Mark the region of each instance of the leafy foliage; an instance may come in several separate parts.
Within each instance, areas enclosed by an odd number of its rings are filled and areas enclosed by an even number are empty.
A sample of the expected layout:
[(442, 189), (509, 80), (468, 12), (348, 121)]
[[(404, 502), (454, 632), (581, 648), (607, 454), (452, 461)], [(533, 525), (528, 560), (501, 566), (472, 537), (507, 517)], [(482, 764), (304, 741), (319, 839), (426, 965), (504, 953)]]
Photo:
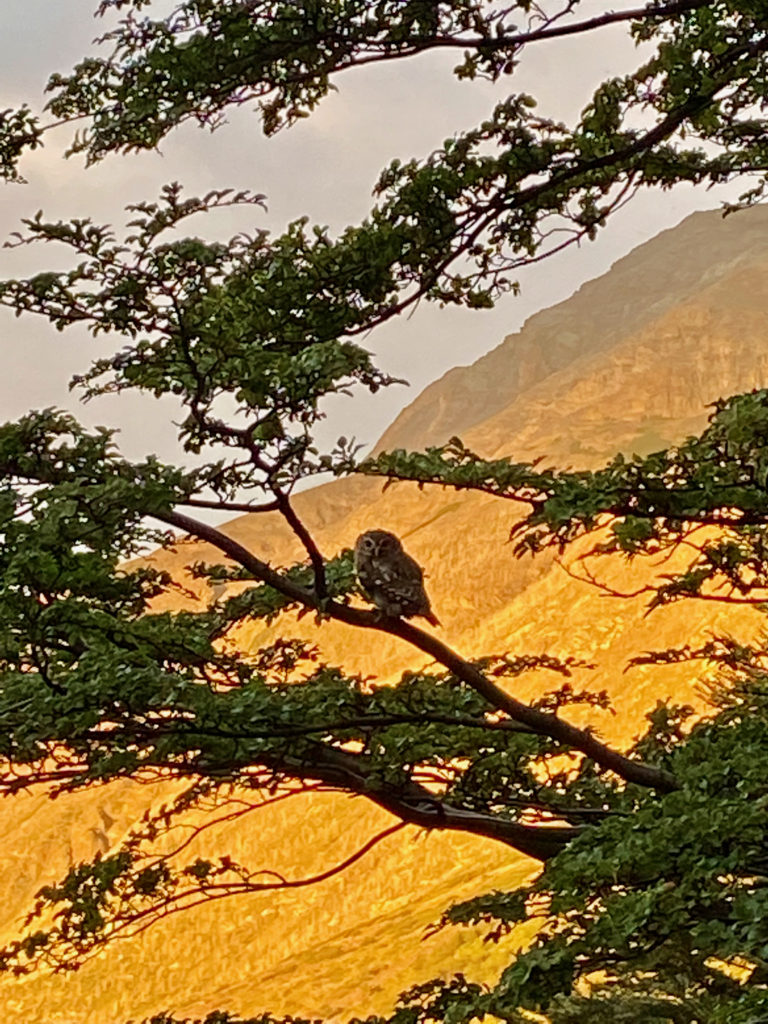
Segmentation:
[[(696, 724), (668, 750), (666, 742), (657, 751), (681, 783), (680, 789), (660, 799), (629, 787), (616, 801), (613, 814), (578, 838), (529, 885), (513, 893), (495, 893), (455, 906), (445, 916), (444, 923), (484, 923), (493, 941), (523, 921), (538, 922), (538, 932), (529, 949), (519, 955), (491, 990), (476, 990), (471, 1001), (475, 1013), (522, 1022), (533, 1009), (557, 1024), (580, 1021), (756, 1021), (766, 1005), (765, 789), (762, 768), (767, 740), (765, 679), (757, 685), (736, 673), (719, 693), (720, 713)], [(445, 1020), (456, 1010), (459, 1019), (466, 1019), (466, 990), (437, 984), (426, 1002), (419, 991), (404, 1000), (401, 1019)], [(651, 755), (654, 743), (653, 731), (642, 741), (644, 757)]]
[[(599, 472), (577, 472), (478, 457), (457, 440), (422, 453), (391, 452), (361, 462), (353, 439), (321, 452), (313, 436), (326, 396), (394, 384), (358, 339), (423, 298), (481, 309), (515, 286), (515, 269), (590, 236), (638, 189), (754, 178), (744, 203), (763, 198), (768, 164), (766, 9), (758, 0), (671, 0), (579, 21), (577, 2), (548, 13), (526, 0), (504, 7), (482, 2), (188, 0), (154, 19), (151, 0), (102, 0), (98, 13), (119, 18), (101, 41), (112, 49), (50, 79), (49, 114), (82, 125), (70, 148), (92, 162), (114, 153), (150, 148), (188, 119), (215, 127), (231, 105), (258, 102), (267, 135), (311, 113), (344, 69), (445, 48), (459, 51), (458, 78), (503, 80), (536, 44), (622, 22), (644, 47), (639, 67), (600, 85), (574, 125), (553, 122), (523, 93), (511, 93), (480, 125), (455, 136), (428, 157), (383, 169), (370, 216), (337, 237), (301, 218), (274, 238), (257, 229), (222, 243), (184, 234), (188, 219), (229, 205), (257, 211), (265, 197), (222, 189), (194, 199), (177, 182), (130, 208), (126, 233), (86, 220), (27, 219), (12, 245), (54, 243), (70, 256), (67, 268), (0, 282), (0, 302), (16, 312), (114, 337), (117, 348), (74, 380), (87, 398), (128, 390), (175, 397), (183, 409), (178, 442), (196, 469), (123, 459), (109, 430), (85, 431), (73, 418), (49, 409), (0, 427), (0, 790), (7, 795), (45, 785), (54, 794), (120, 777), (181, 780), (181, 793), (137, 825), (120, 847), (41, 890), (21, 936), (0, 951), (0, 967), (18, 974), (75, 968), (116, 936), (132, 934), (199, 901), (317, 881), (282, 879), (222, 856), (203, 860), (178, 838), (181, 825), (201, 830), (312, 788), (344, 790), (376, 802), (403, 823), (487, 835), (543, 862), (542, 874), (514, 893), (491, 893), (448, 910), (442, 924), (483, 923), (492, 941), (524, 922), (538, 931), (490, 989), (458, 976), (421, 984), (402, 997), (391, 1024), (496, 1018), (513, 1022), (697, 1021), (757, 1024), (768, 1008), (764, 771), (768, 719), (765, 642), (716, 637), (706, 644), (637, 655), (646, 664), (707, 659), (726, 673), (710, 691), (711, 714), (693, 723), (691, 709), (658, 705), (631, 751), (616, 751), (566, 717), (572, 704), (605, 711), (608, 698), (574, 686), (569, 677), (589, 666), (543, 654), (496, 652), (471, 663), (416, 626), (363, 607), (348, 550), (326, 558), (293, 507), (294, 488), (317, 473), (360, 473), (482, 491), (528, 507), (512, 530), (520, 555), (594, 536), (591, 555), (636, 557), (694, 547), (690, 563), (647, 586), (651, 607), (691, 598), (763, 605), (767, 599), (768, 392), (721, 401), (703, 435), (647, 457), (617, 458)], [(308, 613), (399, 637), (435, 663), (389, 686), (347, 675), (290, 634), (291, 615)], [(209, 509), (282, 515), (305, 553), (298, 565), (273, 566), (195, 514)], [(185, 611), (162, 611), (158, 601), (182, 585), (135, 559), (152, 547), (178, 544), (170, 528), (210, 544), (211, 556), (193, 567)], [(6, 180), (20, 182), (19, 161), (53, 126), (28, 107), (0, 114), (0, 167)], [(511, 695), (508, 683), (523, 671), (556, 672), (567, 681), (529, 707)], [(239, 629), (277, 622), (282, 633), (258, 649), (235, 653)], [(249, 1024), (217, 1011), (204, 1024)], [(380, 836), (323, 876), (356, 863)]]
[[(551, 742), (488, 717), (488, 703), (451, 675), (406, 675), (397, 686), (374, 687), (321, 665), (311, 668), (318, 652), (294, 647), (286, 653), (293, 681), (279, 681), (285, 671), (286, 651), (283, 644), (261, 653), (246, 680), (244, 659), (239, 660), (240, 679), (229, 686), (211, 685), (168, 663), (167, 651), (158, 652), (158, 665), (145, 664), (126, 678), (124, 665), (118, 699), (109, 666), (102, 664), (81, 680), (73, 669), (66, 695), (26, 689), (26, 701), (7, 683), (1, 721), (10, 736), (26, 730), (27, 747), (3, 751), (16, 765), (28, 758), (36, 779), (49, 778), (64, 790), (123, 775), (151, 778), (158, 770), (197, 780), (173, 803), (146, 818), (114, 855), (75, 867), (59, 885), (44, 887), (29, 922), (58, 905), (54, 924), (7, 946), (0, 959), (3, 968), (24, 974), (42, 962), (61, 970), (76, 967), (113, 936), (139, 932), (161, 917), (206, 899), (285, 886), (224, 856), (217, 863), (179, 860), (189, 843), (187, 838), (160, 854), (157, 845), (195, 811), (203, 808), (210, 819), (201, 829), (221, 821), (221, 808), (240, 807), (239, 814), (255, 811), (271, 799), (304, 791), (308, 780), (330, 783), (386, 801), (389, 795), (427, 804), (450, 819), (451, 807), (499, 820), (499, 836), (505, 821), (514, 823), (534, 809), (543, 822), (564, 816), (578, 822), (610, 791), (596, 795), (594, 772), (586, 768), (582, 782), (556, 770), (547, 788), (541, 784), (541, 770), (557, 753)], [(498, 675), (514, 675), (537, 666), (537, 658), (505, 659), (494, 667)], [(310, 666), (309, 674), (297, 678), (292, 670), (304, 662)], [(163, 616), (161, 626), (169, 633), (180, 624)], [(551, 667), (568, 675), (569, 667), (544, 658)], [(5, 789), (19, 787), (7, 776)]]
[[(155, 147), (172, 128), (190, 119), (215, 127), (229, 106), (259, 101), (267, 133), (308, 114), (333, 86), (332, 75), (356, 65), (393, 60), (436, 49), (458, 50), (464, 58), (455, 70), (460, 78), (487, 77), (496, 81), (513, 72), (527, 48), (555, 36), (582, 33), (619, 20), (629, 21), (634, 36), (653, 47), (650, 57), (633, 72), (603, 83), (572, 128), (539, 114), (533, 97), (513, 93), (477, 128), (456, 136), (424, 161), (395, 162), (383, 172), (377, 191), (382, 199), (368, 219), (333, 242), (320, 227), (306, 235), (303, 223), (291, 226), (276, 246), (277, 271), (292, 274), (291, 260), (322, 289), (301, 318), (302, 329), (313, 308), (327, 306), (337, 286), (348, 295), (335, 311), (335, 331), (364, 330), (424, 297), (481, 308), (514, 284), (515, 269), (564, 244), (554, 232), (567, 231), (567, 245), (594, 234), (613, 210), (641, 187), (718, 183), (749, 172), (762, 176), (768, 165), (764, 121), (758, 114), (765, 99), (765, 31), (761, 4), (675, 0), (569, 25), (554, 24), (577, 5), (547, 14), (526, 1), (505, 8), (475, 0), (432, 3), (353, 0), (291, 3), (189, 0), (159, 19), (141, 14), (151, 6), (142, 0), (106, 0), (98, 8), (102, 16), (121, 11), (123, 18), (101, 38), (110, 55), (87, 57), (68, 75), (51, 76), (49, 109), (57, 121), (84, 123), (71, 146), (96, 161), (111, 152)], [(6, 175), (12, 176), (25, 143), (37, 145), (45, 128), (26, 111), (8, 114), (0, 128), (0, 150)], [(761, 176), (748, 198), (756, 202), (764, 192)]]

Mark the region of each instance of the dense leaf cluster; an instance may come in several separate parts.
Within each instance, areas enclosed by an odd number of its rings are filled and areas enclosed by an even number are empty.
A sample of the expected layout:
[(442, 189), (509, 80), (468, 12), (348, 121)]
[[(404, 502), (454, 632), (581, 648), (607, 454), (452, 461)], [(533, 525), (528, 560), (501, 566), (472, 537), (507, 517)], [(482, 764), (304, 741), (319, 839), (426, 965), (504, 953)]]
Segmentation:
[(672, 730), (677, 738), (663, 757), (681, 783), (680, 790), (661, 799), (627, 789), (617, 801), (614, 813), (573, 841), (567, 850), (548, 864), (540, 878), (513, 893), (495, 893), (455, 906), (445, 915), (445, 923), (483, 923), (489, 940), (496, 940), (523, 921), (539, 926), (531, 946), (504, 971), (497, 985), (487, 989), (454, 982), (418, 989), (407, 996), (393, 1021), (434, 1021), (485, 1014), (522, 1024), (534, 1010), (555, 1024), (595, 1021), (756, 1022), (768, 1005), (765, 970), (768, 935), (766, 928), (766, 793), (763, 770), (768, 732), (765, 678), (747, 683), (736, 674), (722, 693), (720, 713), (686, 730), (681, 728), (687, 712), (658, 709), (643, 752)]
[[(7, 792), (47, 779), (62, 790), (123, 776), (151, 778), (158, 773), (196, 780), (181, 798), (144, 822), (114, 855), (76, 866), (60, 884), (44, 887), (30, 921), (57, 907), (56, 923), (8, 945), (0, 956), (1, 966), (23, 974), (43, 962), (61, 970), (75, 967), (116, 934), (134, 934), (168, 913), (196, 904), (202, 898), (281, 887), (225, 856), (217, 863), (183, 859), (186, 840), (170, 853), (158, 853), (157, 843), (194, 809), (205, 808), (215, 820), (218, 809), (250, 799), (249, 809), (256, 812), (268, 795), (297, 793), (296, 779), (359, 792), (387, 806), (391, 802), (440, 816), (442, 825), (469, 826), (473, 820), (496, 820), (500, 839), (506, 822), (513, 824), (534, 812), (543, 822), (588, 820), (618, 798), (587, 764), (575, 775), (554, 767), (544, 784), (541, 772), (559, 751), (551, 742), (489, 716), (488, 702), (450, 675), (405, 675), (398, 685), (375, 687), (322, 665), (313, 667), (317, 652), (281, 644), (262, 652), (246, 676), (247, 661), (239, 660), (240, 680), (226, 677), (223, 667), (216, 682), (195, 672), (203, 661), (172, 664), (169, 654), (175, 635), (202, 625), (193, 616), (161, 616), (158, 625), (170, 637), (165, 649), (150, 640), (131, 665), (117, 650), (108, 661), (107, 646), (92, 651), (93, 666), (71, 668), (66, 692), (54, 693), (27, 674), (16, 687), (6, 674), (0, 717), (3, 733), (16, 741), (2, 751), (16, 766), (27, 762), (32, 776), (9, 774), (2, 782)], [(504, 659), (494, 667), (498, 675), (514, 675), (539, 666), (539, 659)], [(569, 667), (546, 658), (542, 664), (568, 674)], [(558, 701), (581, 702), (579, 694), (561, 693)], [(310, 669), (297, 677), (295, 669), (304, 663)], [(287, 666), (293, 681), (282, 682)], [(213, 655), (207, 663), (210, 674), (215, 666)]]
[[(331, 87), (333, 74), (360, 64), (398, 59), (434, 49), (456, 50), (464, 58), (457, 68), (458, 77), (499, 79), (513, 72), (526, 49), (557, 36), (586, 32), (622, 19), (631, 22), (634, 36), (652, 47), (651, 56), (632, 72), (602, 84), (574, 126), (564, 125), (537, 111), (534, 98), (514, 93), (498, 105), (483, 124), (453, 138), (425, 160), (393, 164), (383, 172), (378, 188), (381, 199), (366, 221), (331, 241), (319, 227), (307, 236), (303, 224), (292, 225), (273, 247), (278, 266), (296, 261), (307, 284), (342, 290), (351, 310), (335, 309), (337, 331), (366, 329), (423, 297), (475, 306), (489, 306), (501, 290), (514, 286), (514, 269), (551, 251), (595, 233), (610, 213), (639, 187), (720, 182), (751, 172), (762, 175), (768, 166), (764, 121), (759, 114), (766, 97), (766, 21), (761, 3), (674, 0), (582, 21), (559, 22), (579, 5), (546, 13), (526, 0), (508, 7), (473, 0), (445, 3), (340, 0), (291, 3), (189, 0), (164, 17), (145, 16), (146, 2), (102, 2), (100, 13), (123, 12), (123, 19), (101, 39), (109, 56), (89, 56), (69, 74), (51, 77), (49, 109), (59, 120), (84, 123), (72, 146), (95, 161), (111, 151), (154, 147), (171, 129), (190, 118), (215, 126), (230, 105), (260, 100), (267, 132), (308, 114)], [(44, 129), (27, 111), (7, 114), (0, 127), (0, 152), (7, 177), (17, 173), (15, 161), (27, 142), (37, 145)], [(292, 304), (290, 310), (302, 310), (300, 329), (316, 303)], [(749, 196), (755, 202), (764, 190), (762, 176)], [(281, 292), (270, 282), (273, 300)]]

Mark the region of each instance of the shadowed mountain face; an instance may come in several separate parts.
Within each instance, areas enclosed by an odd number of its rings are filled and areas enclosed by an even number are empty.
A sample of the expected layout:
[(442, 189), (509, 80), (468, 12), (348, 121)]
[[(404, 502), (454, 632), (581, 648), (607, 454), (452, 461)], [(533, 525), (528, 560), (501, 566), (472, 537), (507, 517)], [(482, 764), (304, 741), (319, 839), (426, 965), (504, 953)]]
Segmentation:
[[(618, 451), (653, 451), (702, 428), (709, 403), (722, 396), (768, 384), (768, 208), (756, 208), (723, 220), (717, 212), (697, 214), (639, 248), (568, 300), (531, 318), (522, 329), (472, 366), (454, 369), (425, 390), (396, 420), (379, 443), (378, 450), (439, 444), (456, 434), (483, 456), (543, 457), (552, 464), (593, 467)], [(422, 835), (410, 828), (387, 840), (345, 874), (306, 891), (218, 903), (170, 919), (138, 940), (120, 943), (73, 976), (2, 982), (0, 996), (7, 1024), (35, 1021), (109, 1024), (166, 1010), (192, 1015), (219, 1006), (251, 1014), (262, 1010), (344, 1018), (387, 1010), (401, 990), (419, 980), (460, 970), (481, 980), (495, 975), (510, 949), (483, 946), (473, 932), (452, 930), (422, 941), (424, 927), (455, 899), (517, 882), (535, 867), (498, 844), (467, 836)], [(606, 738), (625, 741), (639, 729), (643, 712), (661, 696), (692, 700), (691, 669), (642, 666), (624, 675), (625, 662), (634, 653), (723, 630), (750, 632), (755, 620), (720, 606), (674, 606), (645, 618), (642, 601), (612, 599), (572, 578), (549, 558), (516, 560), (506, 540), (517, 513), (512, 504), (482, 496), (399, 485), (384, 493), (376, 480), (344, 480), (299, 495), (296, 506), (327, 556), (351, 545), (362, 530), (379, 527), (397, 532), (428, 573), (427, 586), (445, 639), (465, 655), (496, 652), (572, 654), (596, 665), (574, 683), (610, 691), (618, 714), (590, 717)], [(0, 877), (1, 939), (11, 935), (37, 888), (61, 875), (71, 863), (112, 847), (149, 802), (161, 799), (158, 790), (121, 784), (56, 802), (21, 796), (0, 806), (0, 824), (6, 868)], [(327, 795), (315, 799), (300, 797), (228, 825), (199, 846), (201, 855), (229, 853), (240, 862), (298, 879), (339, 862), (392, 819), (362, 801)], [(419, 662), (401, 642), (328, 624), (318, 633), (306, 617), (290, 629), (319, 643), (328, 661), (386, 679)], [(276, 516), (235, 519), (227, 530), (272, 564), (286, 564), (302, 556)], [(213, 555), (201, 544), (183, 544), (156, 560), (182, 577), (185, 565)], [(605, 581), (620, 589), (634, 589), (644, 568), (609, 565), (602, 570)], [(558, 683), (542, 675), (516, 681), (515, 693), (524, 698)], [(259, 625), (241, 635), (242, 645), (257, 646), (270, 634)]]

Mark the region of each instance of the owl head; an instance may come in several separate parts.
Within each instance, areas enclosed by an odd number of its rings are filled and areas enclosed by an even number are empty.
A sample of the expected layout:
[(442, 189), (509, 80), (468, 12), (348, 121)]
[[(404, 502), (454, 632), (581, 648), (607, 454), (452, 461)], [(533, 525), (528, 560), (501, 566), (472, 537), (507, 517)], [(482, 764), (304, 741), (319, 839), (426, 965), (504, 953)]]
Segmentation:
[(377, 529), (368, 531), (358, 537), (355, 546), (355, 553), (358, 557), (362, 556), (370, 558), (389, 557), (403, 550), (400, 540), (393, 534), (387, 531)]

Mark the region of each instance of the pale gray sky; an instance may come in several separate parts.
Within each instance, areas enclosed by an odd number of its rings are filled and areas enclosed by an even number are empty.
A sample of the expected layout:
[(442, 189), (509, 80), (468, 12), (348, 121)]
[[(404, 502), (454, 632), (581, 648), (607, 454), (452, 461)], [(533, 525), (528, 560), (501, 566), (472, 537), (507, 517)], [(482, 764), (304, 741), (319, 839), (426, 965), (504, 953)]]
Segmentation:
[[(163, 143), (162, 152), (111, 158), (86, 171), (80, 158), (61, 159), (68, 139), (67, 130), (48, 137), (44, 149), (27, 157), (22, 169), (30, 184), (0, 186), (0, 239), (16, 228), (20, 218), (42, 208), (47, 217), (91, 216), (120, 223), (123, 203), (153, 198), (163, 183), (180, 179), (189, 195), (228, 185), (267, 194), (269, 210), (222, 214), (208, 227), (199, 220), (193, 230), (225, 234), (263, 226), (279, 232), (288, 220), (303, 215), (336, 231), (362, 218), (370, 205), (370, 191), (381, 169), (392, 159), (426, 155), (450, 135), (477, 122), (511, 88), (536, 93), (544, 115), (569, 119), (586, 104), (594, 84), (638, 59), (621, 28), (610, 28), (587, 40), (563, 40), (531, 53), (521, 73), (499, 84), (458, 82), (449, 72), (457, 56), (440, 53), (337, 75), (338, 92), (326, 99), (312, 117), (268, 140), (261, 134), (258, 117), (247, 109), (232, 112), (227, 126), (212, 134), (189, 125)], [(384, 369), (411, 382), (411, 386), (333, 402), (323, 433), (326, 441), (344, 432), (372, 444), (401, 408), (427, 384), (453, 366), (473, 362), (536, 311), (568, 297), (584, 281), (602, 274), (618, 257), (695, 210), (711, 208), (741, 191), (734, 186), (709, 192), (687, 188), (641, 195), (616, 215), (596, 241), (558, 255), (521, 273), (522, 296), (504, 298), (493, 311), (472, 312), (422, 305), (411, 318), (386, 325), (366, 339)], [(91, 17), (97, 0), (4, 0), (0, 24), (0, 109), (27, 101), (34, 107), (42, 102), (42, 90), (49, 72), (69, 70), (105, 26)], [(70, 374), (83, 370), (100, 349), (83, 333), (58, 334), (40, 319), (17, 319), (0, 310), (2, 348), (0, 380), (0, 421), (15, 418), (33, 407), (53, 405), (75, 409), (76, 399), (66, 390)], [(119, 424), (126, 455), (154, 451), (170, 460), (174, 456), (173, 431), (167, 426), (172, 405), (133, 396), (93, 403), (76, 413), (86, 422)], [(52, 249), (0, 250), (0, 277), (30, 273), (54, 263)], [(581, 9), (581, 17), (604, 8), (592, 0)]]

